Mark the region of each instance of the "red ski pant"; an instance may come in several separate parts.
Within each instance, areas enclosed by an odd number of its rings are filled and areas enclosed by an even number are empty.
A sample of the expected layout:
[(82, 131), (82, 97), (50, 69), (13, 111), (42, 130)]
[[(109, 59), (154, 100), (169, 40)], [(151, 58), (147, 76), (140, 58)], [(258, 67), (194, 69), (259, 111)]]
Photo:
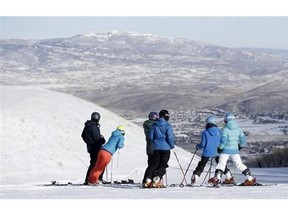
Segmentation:
[(101, 174), (105, 169), (105, 167), (109, 164), (112, 155), (108, 151), (101, 149), (98, 154), (98, 158), (96, 164), (93, 169), (92, 169), (88, 178), (88, 182), (93, 184), (98, 182), (99, 177)]

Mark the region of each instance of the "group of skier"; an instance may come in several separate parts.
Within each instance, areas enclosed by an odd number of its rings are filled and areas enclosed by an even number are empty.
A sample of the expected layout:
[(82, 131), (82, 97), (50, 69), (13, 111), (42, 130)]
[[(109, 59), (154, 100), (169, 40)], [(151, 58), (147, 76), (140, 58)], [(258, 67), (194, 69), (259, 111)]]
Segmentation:
[(226, 178), (222, 183), (225, 184), (233, 184), (235, 183), (232, 175), (230, 171), (227, 166), (227, 161), (231, 158), (236, 168), (241, 171), (243, 175), (247, 178), (244, 183), (245, 186), (251, 186), (256, 184), (256, 179), (252, 175), (248, 167), (242, 163), (240, 155), (240, 151), (246, 143), (246, 138), (242, 129), (238, 125), (235, 119), (235, 116), (231, 113), (226, 113), (224, 120), (225, 125), (222, 131), (217, 127), (216, 120), (215, 116), (209, 116), (206, 120), (206, 126), (205, 130), (201, 133), (201, 140), (200, 144), (196, 145), (196, 149), (203, 149), (201, 159), (198, 164), (196, 168), (193, 172), (191, 179), (191, 183), (194, 184), (200, 176), (210, 158), (214, 158), (217, 164), (215, 172), (215, 176), (207, 181), (215, 186), (221, 183), (222, 175), (225, 174)]
[[(227, 161), (231, 158), (236, 168), (242, 172), (246, 177), (245, 186), (251, 186), (256, 184), (256, 180), (252, 175), (248, 167), (243, 164), (239, 152), (246, 143), (246, 138), (242, 130), (238, 125), (232, 113), (227, 113), (224, 118), (225, 126), (221, 131), (217, 126), (215, 116), (209, 116), (206, 120), (206, 126), (201, 135), (201, 142), (197, 144), (195, 154), (198, 149), (203, 149), (201, 159), (193, 172), (191, 179), (191, 184), (195, 184), (203, 171), (208, 161), (214, 158), (217, 164), (214, 177), (207, 181), (217, 187), (220, 183), (229, 184), (234, 184), (233, 176), (227, 166)], [(144, 131), (146, 139), (146, 152), (148, 159), (147, 161), (148, 165), (142, 181), (143, 188), (159, 188), (164, 187), (162, 178), (166, 174), (166, 170), (170, 157), (171, 150), (175, 147), (174, 142), (174, 136), (173, 129), (169, 121), (170, 115), (167, 110), (161, 110), (159, 113), (155, 112), (149, 112), (148, 119), (143, 124)], [(87, 172), (84, 184), (99, 185), (97, 184), (106, 183), (103, 179), (103, 175), (105, 168), (109, 163), (114, 153), (119, 149), (123, 148), (124, 144), (124, 140), (125, 130), (124, 126), (120, 125), (112, 133), (107, 143), (104, 137), (100, 132), (100, 115), (97, 111), (91, 114), (91, 120), (86, 121), (85, 126), (82, 133), (82, 137), (87, 146), (87, 150), (90, 155), (90, 165)], [(221, 183), (222, 174), (226, 175), (226, 179)]]
[[(252, 177), (251, 173), (248, 167), (243, 164), (239, 152), (243, 148), (246, 143), (246, 139), (242, 130), (235, 121), (235, 117), (230, 113), (227, 113), (224, 118), (225, 126), (222, 131), (217, 126), (215, 116), (209, 116), (206, 120), (206, 126), (201, 135), (201, 142), (196, 145), (196, 151), (199, 149), (203, 149), (201, 159), (193, 172), (191, 179), (191, 184), (195, 184), (203, 171), (210, 158), (215, 158), (217, 164), (214, 177), (207, 181), (217, 187), (221, 182), (222, 174), (226, 174), (226, 179), (221, 183), (226, 184), (233, 184), (235, 183), (232, 175), (227, 166), (227, 161), (231, 158), (235, 165), (248, 179), (244, 182), (244, 186), (250, 186), (256, 184), (256, 179)], [(144, 188), (155, 187), (163, 187), (162, 180), (163, 175), (166, 173), (165, 169), (167, 168), (170, 155), (170, 150), (174, 148), (173, 130), (169, 122), (169, 112), (166, 110), (161, 110), (158, 117), (156, 112), (151, 112), (148, 117), (149, 119), (144, 122), (143, 126), (146, 137), (146, 152), (148, 156), (148, 167), (146, 170), (142, 183)]]

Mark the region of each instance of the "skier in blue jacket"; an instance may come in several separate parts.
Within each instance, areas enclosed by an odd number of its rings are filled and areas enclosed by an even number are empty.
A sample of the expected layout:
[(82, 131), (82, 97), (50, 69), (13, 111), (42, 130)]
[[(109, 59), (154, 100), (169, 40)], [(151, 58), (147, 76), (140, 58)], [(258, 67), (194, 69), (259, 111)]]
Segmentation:
[(218, 166), (217, 164), (215, 172), (215, 177), (214, 185), (218, 185), (221, 180), (222, 174), (229, 158), (231, 158), (234, 164), (238, 170), (242, 171), (242, 174), (246, 176), (247, 180), (244, 183), (245, 186), (250, 186), (256, 184), (256, 179), (252, 177), (251, 173), (248, 167), (242, 163), (242, 161), (239, 152), (244, 146), (246, 143), (246, 138), (242, 129), (238, 125), (233, 114), (231, 113), (227, 113), (224, 120), (225, 126), (222, 132), (220, 144), (217, 150), (220, 154)]
[(196, 149), (203, 149), (201, 159), (193, 172), (193, 174), (191, 178), (191, 184), (194, 184), (198, 178), (199, 178), (205, 167), (210, 158), (215, 157), (216, 157), (217, 153), (217, 148), (220, 142), (220, 131), (216, 124), (216, 120), (214, 116), (209, 116), (206, 120), (206, 129), (202, 132), (201, 136), (201, 140), (200, 144), (196, 145)]
[(161, 110), (159, 113), (159, 119), (154, 123), (150, 132), (150, 140), (153, 142), (154, 150), (151, 163), (147, 168), (145, 172), (143, 187), (147, 188), (150, 187), (163, 187), (162, 181), (162, 177), (166, 174), (166, 169), (168, 166), (168, 162), (170, 158), (170, 150), (174, 148), (174, 135), (172, 127), (169, 123), (170, 113), (166, 110)]
[[(200, 144), (196, 145), (196, 149), (203, 149), (201, 159), (193, 172), (193, 174), (191, 178), (191, 184), (195, 184), (197, 179), (199, 178), (205, 167), (210, 158), (215, 158), (216, 163), (218, 164), (219, 158), (217, 151), (217, 149), (220, 143), (221, 134), (221, 130), (217, 127), (216, 120), (217, 119), (213, 116), (209, 116), (206, 120), (206, 127), (204, 131), (202, 132), (201, 136), (201, 140)], [(223, 184), (232, 184), (234, 183), (232, 175), (230, 171), (226, 165), (224, 172), (224, 174), (228, 177), (224, 180)], [(213, 184), (213, 179), (208, 181), (208, 182), (212, 181)]]

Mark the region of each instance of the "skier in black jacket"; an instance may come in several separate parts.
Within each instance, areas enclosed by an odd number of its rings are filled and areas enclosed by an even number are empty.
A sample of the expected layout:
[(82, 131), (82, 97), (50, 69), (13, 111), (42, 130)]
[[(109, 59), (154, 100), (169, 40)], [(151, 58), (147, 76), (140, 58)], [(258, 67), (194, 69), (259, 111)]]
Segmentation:
[[(88, 184), (88, 178), (91, 171), (95, 165), (96, 162), (98, 157), (98, 153), (103, 144), (106, 142), (104, 137), (105, 136), (101, 135), (99, 122), (101, 117), (99, 113), (94, 111), (91, 115), (91, 120), (87, 120), (85, 123), (85, 126), (81, 135), (83, 139), (87, 146), (87, 151), (90, 155), (90, 164), (88, 169), (87, 172), (84, 184)], [(103, 173), (99, 176), (99, 180), (103, 182)]]

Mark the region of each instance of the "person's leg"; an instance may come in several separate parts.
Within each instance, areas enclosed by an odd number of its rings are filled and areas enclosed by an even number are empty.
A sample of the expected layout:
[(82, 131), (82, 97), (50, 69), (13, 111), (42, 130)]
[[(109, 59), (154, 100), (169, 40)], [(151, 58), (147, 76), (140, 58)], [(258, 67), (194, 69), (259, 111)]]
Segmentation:
[(197, 166), (193, 172), (193, 175), (191, 177), (191, 183), (194, 184), (195, 184), (198, 178), (199, 178), (205, 167), (210, 158), (208, 157), (202, 156), (200, 161), (199, 162)]
[(99, 182), (99, 177), (104, 170), (105, 168), (109, 163), (111, 159), (111, 154), (108, 152), (104, 150), (100, 150), (96, 164), (93, 169), (92, 169), (88, 179), (88, 182), (94, 184)]
[(157, 176), (159, 176), (162, 181), (162, 177), (166, 174), (166, 168), (168, 167), (168, 163), (170, 158), (170, 150), (163, 150), (158, 152), (160, 152), (160, 155), (159, 164), (156, 171), (154, 175)]
[[(153, 158), (153, 154), (148, 154), (147, 157), (148, 155), (148, 160), (147, 161), (148, 167), (152, 165)], [(146, 168), (142, 182), (143, 183), (144, 183), (147, 175), (147, 170)]]
[(158, 152), (160, 153), (160, 155), (159, 164), (154, 174), (152, 187), (163, 187), (162, 179), (163, 177), (166, 173), (166, 169), (168, 166), (168, 162), (170, 158), (170, 150), (162, 150)]
[(90, 164), (87, 171), (85, 179), (85, 184), (89, 183), (88, 182), (88, 178), (92, 169), (93, 169), (96, 163), (98, 155), (98, 151), (96, 152), (97, 151), (93, 151), (89, 153), (90, 157)]
[(247, 184), (254, 184), (255, 182), (255, 177), (254, 179), (248, 167), (242, 163), (242, 162), (241, 158), (239, 154), (234, 154), (236, 155), (232, 155), (232, 157), (231, 157), (234, 164), (237, 169), (241, 171), (243, 175), (245, 175), (247, 179), (245, 183), (247, 182)]
[(150, 187), (151, 183), (152, 185), (152, 180), (154, 176), (154, 174), (158, 167), (160, 162), (160, 151), (157, 150), (156, 149), (151, 157), (151, 164), (149, 164), (145, 172), (144, 179), (143, 177), (144, 181), (143, 186), (146, 187)]
[(219, 161), (216, 167), (215, 173), (215, 177), (219, 180), (220, 183), (222, 175), (224, 171), (228, 160), (230, 156), (229, 154), (220, 154), (219, 159)]

